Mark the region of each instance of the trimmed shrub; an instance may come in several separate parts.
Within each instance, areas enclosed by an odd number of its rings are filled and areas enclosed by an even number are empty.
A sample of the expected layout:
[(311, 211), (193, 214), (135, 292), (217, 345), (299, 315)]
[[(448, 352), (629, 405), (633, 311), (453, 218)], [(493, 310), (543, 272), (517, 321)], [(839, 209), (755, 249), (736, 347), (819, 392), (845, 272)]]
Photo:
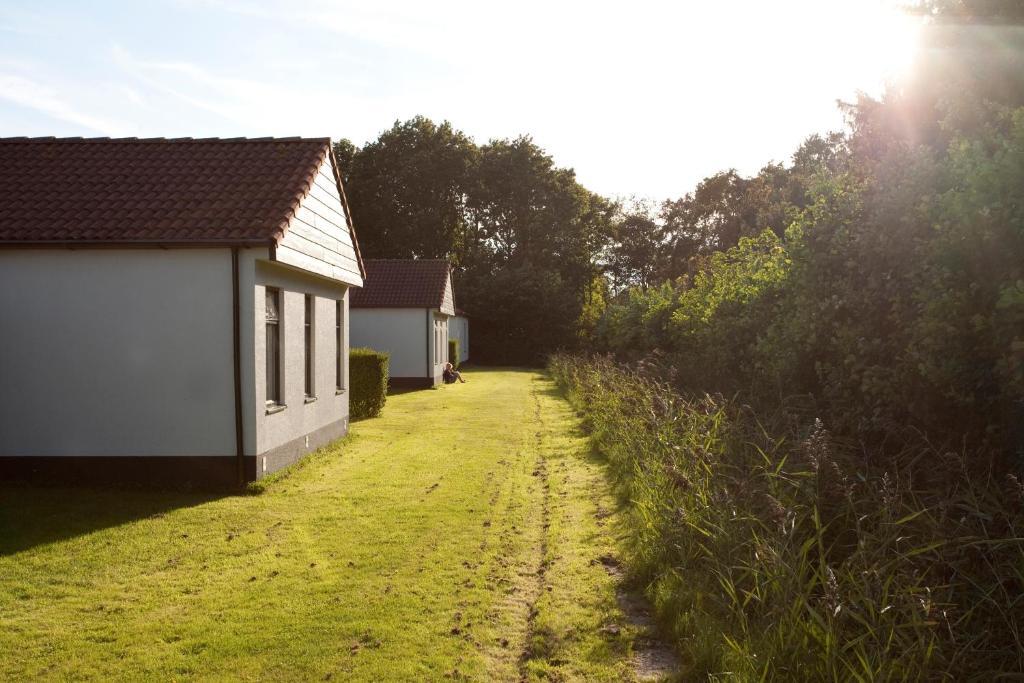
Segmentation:
[(352, 348), (349, 355), (350, 369), (350, 418), (355, 419), (363, 419), (378, 416), (385, 405), (389, 376), (389, 354), (380, 352), (367, 348)]
[(459, 357), (460, 359), (460, 345), (458, 339), (448, 339), (448, 358), (455, 368), (458, 369), (460, 364)]

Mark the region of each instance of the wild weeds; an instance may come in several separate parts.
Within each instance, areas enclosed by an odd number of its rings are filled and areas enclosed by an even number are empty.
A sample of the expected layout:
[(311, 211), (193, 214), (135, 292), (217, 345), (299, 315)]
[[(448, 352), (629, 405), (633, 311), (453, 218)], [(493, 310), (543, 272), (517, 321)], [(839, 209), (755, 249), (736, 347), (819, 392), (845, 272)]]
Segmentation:
[(674, 637), (694, 676), (746, 680), (877, 680), (906, 679), (984, 680), (1024, 671), (1024, 526), (1022, 486), (1014, 476), (997, 474), (977, 453), (938, 452), (926, 444), (913, 444), (893, 458), (876, 458), (834, 439), (819, 420), (801, 429), (788, 418), (762, 422), (751, 410), (721, 397), (683, 397), (646, 368), (621, 366), (606, 358), (553, 357), (550, 371), (585, 418), (595, 445), (607, 458), (629, 503), (630, 568), (645, 582), (663, 625)]

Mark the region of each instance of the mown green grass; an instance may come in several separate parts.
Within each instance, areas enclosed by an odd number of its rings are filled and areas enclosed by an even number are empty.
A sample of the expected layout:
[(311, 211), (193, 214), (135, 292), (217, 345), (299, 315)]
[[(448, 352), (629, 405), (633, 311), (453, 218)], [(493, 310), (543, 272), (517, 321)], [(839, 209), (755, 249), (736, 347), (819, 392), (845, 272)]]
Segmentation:
[(617, 551), (606, 514), (615, 508), (601, 465), (588, 458), (588, 447), (570, 410), (549, 381), (534, 372), (505, 370), (467, 373), (469, 383), (390, 397), (382, 418), (354, 423), (351, 437), (313, 456), (305, 465), (272, 482), (260, 495), (220, 497), (188, 493), (0, 487), (0, 680), (50, 679), (513, 680), (547, 677), (564, 680), (628, 680), (631, 629), (610, 636), (604, 625), (621, 622), (613, 580), (595, 559)]

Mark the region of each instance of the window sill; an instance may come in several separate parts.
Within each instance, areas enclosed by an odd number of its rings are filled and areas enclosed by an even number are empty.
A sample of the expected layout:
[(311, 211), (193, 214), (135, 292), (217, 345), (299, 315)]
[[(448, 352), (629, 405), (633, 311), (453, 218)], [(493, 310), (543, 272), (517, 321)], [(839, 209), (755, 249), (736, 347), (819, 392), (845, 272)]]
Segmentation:
[(345, 389), (336, 389), (335, 394), (336, 396), (339, 395), (346, 393)]
[(280, 412), (286, 409), (288, 405), (284, 404), (268, 403), (266, 407), (266, 415), (268, 415)]
[(313, 403), (313, 402), (317, 401), (317, 397), (315, 396), (306, 396), (304, 399), (304, 403), (307, 404)]

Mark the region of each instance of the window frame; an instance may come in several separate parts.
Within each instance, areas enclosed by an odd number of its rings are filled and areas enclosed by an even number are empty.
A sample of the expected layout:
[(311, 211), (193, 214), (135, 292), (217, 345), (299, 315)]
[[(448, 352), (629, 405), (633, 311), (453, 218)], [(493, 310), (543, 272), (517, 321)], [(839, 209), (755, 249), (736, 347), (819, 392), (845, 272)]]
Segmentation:
[(441, 346), (442, 346), (441, 340), (443, 335), (443, 331), (442, 322), (439, 318), (435, 317), (434, 326), (434, 359), (435, 365), (443, 365), (444, 363)]
[(342, 299), (335, 300), (335, 335), (336, 351), (335, 355), (336, 393), (340, 393), (345, 390), (343, 366), (344, 303)]
[(305, 294), (304, 305), (304, 395), (306, 403), (316, 400), (315, 343), (315, 319), (316, 297), (311, 294)]

